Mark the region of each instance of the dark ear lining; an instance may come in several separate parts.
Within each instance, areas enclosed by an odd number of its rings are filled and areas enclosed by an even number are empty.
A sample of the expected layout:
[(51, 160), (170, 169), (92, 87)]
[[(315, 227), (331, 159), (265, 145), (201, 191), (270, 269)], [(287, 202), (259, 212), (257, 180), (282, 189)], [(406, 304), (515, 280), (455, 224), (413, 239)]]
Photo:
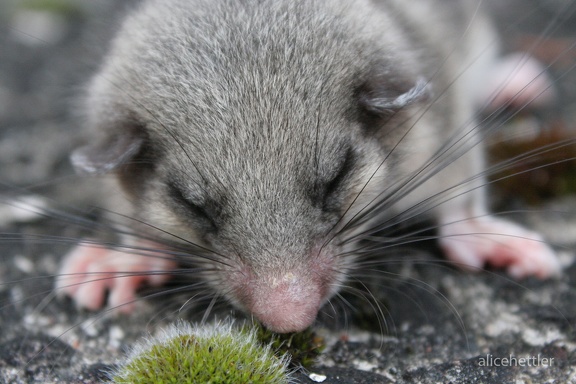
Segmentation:
[(74, 151), (71, 156), (71, 161), (76, 170), (81, 173), (94, 174), (100, 174), (108, 172), (127, 162), (135, 156), (141, 149), (145, 140), (143, 130), (132, 129), (129, 129), (109, 135), (99, 142), (81, 147)]
[(421, 102), (427, 100), (431, 96), (429, 82), (423, 78), (419, 78), (414, 86), (407, 91), (399, 94), (390, 95), (391, 91), (388, 89), (378, 90), (374, 90), (370, 92), (365, 92), (361, 97), (360, 101), (362, 106), (369, 112), (379, 115), (387, 116), (393, 114), (405, 107), (413, 104), (417, 102)]

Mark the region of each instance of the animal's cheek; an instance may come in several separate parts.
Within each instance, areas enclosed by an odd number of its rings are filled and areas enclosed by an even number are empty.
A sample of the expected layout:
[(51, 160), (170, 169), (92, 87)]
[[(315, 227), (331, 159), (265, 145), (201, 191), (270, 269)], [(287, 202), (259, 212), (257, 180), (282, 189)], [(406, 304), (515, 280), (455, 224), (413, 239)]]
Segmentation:
[(181, 242), (194, 245), (206, 246), (207, 244), (205, 231), (190, 217), (189, 213), (182, 208), (174, 209), (174, 207), (158, 198), (156, 194), (150, 194), (146, 200), (147, 204), (144, 204), (136, 208), (135, 216), (142, 222), (141, 231), (145, 232), (148, 237), (164, 239), (168, 241)]

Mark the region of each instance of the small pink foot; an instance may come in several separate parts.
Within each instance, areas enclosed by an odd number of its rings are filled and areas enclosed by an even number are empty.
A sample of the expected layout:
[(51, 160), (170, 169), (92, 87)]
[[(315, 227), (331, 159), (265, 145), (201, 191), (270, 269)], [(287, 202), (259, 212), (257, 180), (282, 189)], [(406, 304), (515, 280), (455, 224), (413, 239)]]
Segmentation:
[(544, 107), (552, 104), (555, 99), (556, 95), (553, 81), (548, 74), (543, 66), (535, 59), (524, 53), (515, 53), (501, 59), (492, 71), (485, 83), (484, 89), (479, 96), (480, 105), (488, 102), (489, 109), (495, 110), (505, 106), (511, 106), (518, 109), (530, 104), (534, 107)]
[(176, 265), (175, 261), (163, 255), (150, 252), (149, 256), (141, 252), (137, 254), (109, 249), (93, 244), (85, 243), (75, 247), (63, 260), (56, 284), (56, 292), (71, 296), (79, 307), (95, 310), (103, 307), (107, 291), (109, 293), (108, 304), (111, 308), (116, 308), (121, 312), (127, 313), (133, 310), (138, 288), (145, 283), (154, 286), (160, 285), (169, 279), (168, 271), (175, 269)]
[(444, 222), (440, 229), (440, 244), (449, 259), (462, 268), (476, 270), (487, 264), (500, 268), (506, 268), (509, 275), (515, 278), (521, 278), (529, 276), (535, 276), (539, 278), (546, 278), (558, 275), (561, 269), (559, 262), (554, 252), (548, 247), (539, 234), (530, 231), (516, 224), (489, 216), (477, 218), (454, 220)]

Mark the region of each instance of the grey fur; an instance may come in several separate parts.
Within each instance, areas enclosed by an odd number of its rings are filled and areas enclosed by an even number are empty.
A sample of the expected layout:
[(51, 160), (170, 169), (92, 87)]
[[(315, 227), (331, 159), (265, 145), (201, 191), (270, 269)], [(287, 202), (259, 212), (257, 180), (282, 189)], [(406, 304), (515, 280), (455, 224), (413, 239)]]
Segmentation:
[[(482, 151), (477, 145), (433, 177), (421, 179), (417, 189), (399, 187), (420, 171), (441, 147), (473, 129), (470, 85), (483, 65), (476, 54), (494, 43), (483, 19), (474, 13), (475, 7), (463, 1), (416, 0), (305, 0), (150, 0), (127, 19), (105, 63), (91, 85), (87, 101), (88, 121), (101, 138), (75, 154), (76, 166), (91, 173), (115, 169), (134, 206), (130, 214), (181, 237), (200, 242), (224, 257), (227, 266), (207, 262), (215, 271), (207, 277), (217, 291), (242, 308), (250, 310), (254, 294), (246, 284), (263, 277), (261, 290), (275, 278), (296, 270), (303, 282), (320, 281), (309, 293), (321, 290), (323, 303), (339, 288), (355, 259), (337, 256), (346, 250), (338, 246), (339, 237), (330, 242), (337, 230), (383, 191), (397, 189), (404, 198), (391, 204), (389, 212), (404, 210), (438, 192), (448, 190), (454, 195), (483, 184), (482, 177), (463, 185), (466, 178), (482, 173)], [(474, 213), (484, 213), (483, 193), (479, 189), (432, 210), (437, 217), (452, 206)], [(317, 246), (327, 243), (321, 254)]]

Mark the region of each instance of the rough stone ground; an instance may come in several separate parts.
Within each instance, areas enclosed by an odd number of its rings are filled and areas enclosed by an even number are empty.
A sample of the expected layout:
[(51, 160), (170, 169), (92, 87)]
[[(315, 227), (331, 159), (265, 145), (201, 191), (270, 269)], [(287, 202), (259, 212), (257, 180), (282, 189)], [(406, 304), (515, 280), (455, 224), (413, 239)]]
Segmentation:
[[(565, 269), (561, 278), (548, 281), (527, 280), (517, 283), (498, 272), (467, 274), (444, 266), (426, 244), (419, 250), (417, 263), (412, 258), (388, 268), (399, 276), (386, 282), (366, 280), (366, 284), (385, 307), (386, 329), (381, 330), (373, 309), (361, 301), (352, 301), (355, 308), (341, 324), (332, 327), (328, 310), (320, 330), (329, 345), (313, 372), (328, 374), (328, 383), (576, 383), (576, 267), (574, 263), (576, 240), (576, 195), (551, 196), (528, 208), (518, 196), (499, 195), (502, 210), (522, 210), (511, 217), (539, 230), (555, 245)], [(38, 196), (31, 206), (64, 207), (65, 213), (77, 208), (83, 217), (91, 217), (88, 202), (94, 201), (93, 181), (75, 178), (65, 157), (81, 140), (82, 128), (72, 109), (87, 73), (92, 72), (113, 28), (108, 27), (128, 2), (77, 0), (22, 2), (5, 0), (0, 3), (0, 200), (6, 202), (17, 196)], [(19, 383), (75, 382), (90, 383), (105, 380), (105, 373), (134, 341), (157, 330), (179, 317), (177, 300), (152, 299), (140, 302), (137, 315), (118, 317), (105, 313), (78, 312), (69, 301), (53, 297), (52, 284), (59, 257), (87, 230), (74, 223), (67, 223), (54, 213), (33, 220), (5, 204), (0, 204), (0, 382)], [(563, 126), (572, 136), (576, 114), (576, 76), (572, 67), (576, 61), (573, 48), (559, 61), (553, 60), (574, 42), (576, 18), (564, 11), (538, 54), (542, 61), (551, 63), (561, 98), (555, 113), (514, 119), (513, 124)], [(557, 9), (568, 1), (492, 1), (508, 47), (530, 47)], [(485, 359), (541, 357), (539, 365), (532, 359), (524, 365), (496, 366)], [(544, 174), (548, 184), (553, 177), (574, 181), (574, 168), (562, 168), (563, 175)], [(514, 188), (532, 191), (534, 187), (519, 183)], [(301, 373), (297, 377), (304, 383), (312, 382)], [(552, 364), (542, 364), (543, 359), (553, 359)], [(21, 4), (32, 4), (26, 13)], [(196, 319), (189, 311), (181, 316)]]

